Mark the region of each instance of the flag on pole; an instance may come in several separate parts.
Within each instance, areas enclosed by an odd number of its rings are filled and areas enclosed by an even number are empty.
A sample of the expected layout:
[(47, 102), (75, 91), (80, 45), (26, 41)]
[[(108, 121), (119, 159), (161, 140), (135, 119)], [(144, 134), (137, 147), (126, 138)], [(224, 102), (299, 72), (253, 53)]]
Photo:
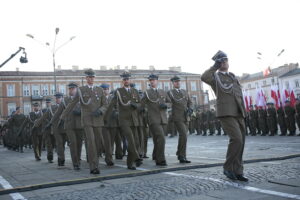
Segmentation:
[(277, 89), (276, 86), (271, 86), (271, 97), (273, 100), (276, 108), (277, 110), (280, 106), (278, 99), (277, 93)]
[(271, 68), (269, 67), (267, 68), (263, 71), (263, 75), (264, 77), (268, 76), (271, 72)]

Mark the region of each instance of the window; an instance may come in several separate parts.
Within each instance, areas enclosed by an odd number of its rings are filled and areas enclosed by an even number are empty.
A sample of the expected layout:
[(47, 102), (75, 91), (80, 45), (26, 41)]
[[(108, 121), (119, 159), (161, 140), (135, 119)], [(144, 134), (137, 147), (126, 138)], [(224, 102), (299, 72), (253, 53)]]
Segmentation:
[(159, 82), (157, 88), (159, 89), (163, 89), (162, 82)]
[(181, 89), (185, 89), (186, 91), (186, 82), (181, 82), (180, 85)]
[(121, 87), (121, 84), (119, 83), (113, 83), (113, 89), (116, 90), (116, 89)]
[(285, 88), (288, 89), (289, 87), (289, 82), (286, 81), (285, 84)]
[(15, 96), (15, 85), (13, 84), (8, 84), (7, 87), (7, 96), (10, 97)]
[(135, 87), (137, 90), (141, 90), (141, 83), (135, 83)]
[(295, 83), (295, 87), (297, 87), (297, 89), (300, 85), (299, 84), (299, 80), (296, 80)]
[(170, 83), (168, 82), (164, 82), (164, 90), (166, 91), (170, 90)]
[(23, 96), (30, 96), (30, 85), (23, 85)]
[(197, 95), (194, 95), (190, 98), (192, 98), (192, 103), (195, 105), (197, 105)]
[(40, 94), (40, 86), (38, 85), (33, 85), (32, 88), (32, 95), (35, 96), (39, 96)]
[(271, 80), (272, 85), (274, 85), (275, 81), (273, 77)]
[(54, 84), (51, 84), (50, 87), (50, 95), (54, 95), (55, 93), (55, 88)]
[(259, 83), (255, 82), (255, 87), (258, 88), (258, 84)]
[(197, 91), (197, 86), (195, 81), (191, 81), (190, 84), (191, 88), (191, 91)]
[(48, 85), (42, 85), (42, 95), (44, 96), (48, 96), (49, 94)]
[(63, 94), (66, 94), (66, 86), (61, 84), (60, 86), (59, 84), (59, 92)]
[(31, 109), (31, 103), (29, 102), (24, 102), (24, 114), (27, 115), (30, 113)]
[(251, 84), (248, 84), (248, 89), (251, 89)]
[(9, 103), (7, 104), (8, 110), (8, 115), (11, 115), (14, 110), (15, 112), (16, 107), (16, 103)]
[(263, 82), (263, 86), (266, 86), (267, 83), (265, 79)]

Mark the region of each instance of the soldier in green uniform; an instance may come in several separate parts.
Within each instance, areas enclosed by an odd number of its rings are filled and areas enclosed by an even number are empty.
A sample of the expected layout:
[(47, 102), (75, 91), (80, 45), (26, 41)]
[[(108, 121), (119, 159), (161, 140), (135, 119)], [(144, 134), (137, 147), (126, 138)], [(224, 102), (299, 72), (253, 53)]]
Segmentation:
[(142, 100), (142, 108), (147, 108), (148, 112), (148, 116), (149, 124), (150, 129), (153, 134), (154, 151), (153, 156), (155, 159), (156, 165), (161, 166), (166, 166), (167, 164), (165, 157), (165, 136), (163, 126), (167, 124), (167, 109), (170, 105), (171, 100), (165, 91), (157, 88), (158, 80), (158, 76), (154, 74), (150, 74), (148, 78), (150, 85), (150, 89), (147, 89), (144, 94)]
[[(123, 157), (122, 149), (121, 144), (121, 138), (120, 134), (119, 123), (117, 113), (117, 111), (115, 107), (110, 107), (106, 112), (104, 116), (104, 122), (103, 135), (105, 151), (105, 161), (108, 166), (112, 166), (114, 165), (112, 156), (114, 147), (114, 144), (116, 144), (116, 148), (115, 155), (116, 159), (122, 159)], [(109, 85), (104, 83), (100, 85), (102, 86), (101, 87), (104, 91), (105, 97), (108, 105), (111, 101), (113, 97), (109, 92)]]
[(57, 155), (58, 161), (58, 166), (64, 166), (65, 164), (65, 147), (67, 140), (67, 136), (66, 131), (64, 128), (64, 121), (60, 120), (60, 116), (62, 112), (66, 106), (66, 102), (64, 102), (72, 99), (64, 99), (62, 93), (57, 93), (54, 95), (55, 97), (56, 104), (52, 105), (50, 110), (48, 111), (52, 111), (51, 115), (52, 117), (50, 121), (51, 127), (51, 131), (55, 138)]
[(203, 133), (202, 136), (206, 136), (207, 134), (208, 123), (206, 122), (208, 121), (207, 118), (207, 110), (208, 109), (204, 108), (200, 115), (200, 122), (201, 128)]
[(138, 113), (137, 113), (140, 106), (140, 98), (137, 90), (133, 88), (130, 88), (130, 79), (131, 75), (127, 72), (125, 72), (119, 76), (121, 76), (123, 81), (123, 87), (117, 89), (108, 109), (111, 109), (111, 107), (115, 107), (117, 110), (121, 130), (121, 134), (124, 135), (128, 143), (128, 151), (127, 164), (127, 168), (131, 170), (136, 170), (136, 166), (133, 166), (134, 162), (138, 168), (142, 163), (142, 159), (140, 158), (138, 150), (136, 144), (135, 138), (137, 138), (137, 127), (139, 126)]
[(26, 126), (29, 126), (30, 134), (30, 135), (32, 142), (35, 158), (38, 161), (42, 160), (41, 159), (42, 138), (41, 126), (37, 126), (35, 127), (34, 125), (37, 120), (42, 117), (43, 114), (39, 107), (39, 105), (38, 103), (34, 103), (33, 106), (33, 111), (29, 113), (28, 117), (26, 119), (22, 125), (22, 129), (26, 128)]
[(215, 126), (215, 121), (216, 117), (214, 109), (210, 109), (212, 110), (208, 110), (207, 113), (207, 118), (208, 122), (207, 120), (209, 131), (209, 136), (210, 136), (214, 135), (215, 131), (215, 127), (214, 124)]
[(201, 121), (201, 110), (198, 108), (196, 112), (196, 121), (195, 119), (196, 129), (197, 135), (202, 135), (201, 123), (200, 119)]
[(187, 160), (186, 156), (187, 140), (187, 134), (188, 130), (187, 128), (190, 114), (193, 112), (192, 108), (192, 103), (188, 94), (186, 90), (180, 88), (180, 79), (177, 75), (170, 79), (173, 85), (173, 89), (167, 92), (171, 100), (172, 104), (172, 118), (174, 122), (176, 128), (179, 133), (179, 139), (176, 154), (180, 163), (191, 163), (191, 161)]
[(261, 132), (261, 136), (266, 136), (268, 133), (267, 117), (267, 111), (261, 106), (259, 106), (258, 109), (258, 116), (259, 128)]
[[(296, 114), (295, 118), (296, 116), (296, 121), (299, 131), (300, 129), (300, 101), (297, 97), (296, 101), (295, 110)], [(300, 133), (297, 135), (300, 136)]]
[(281, 136), (285, 136), (287, 133), (287, 128), (285, 118), (285, 112), (283, 107), (281, 106), (280, 106), (277, 111), (278, 124), (279, 124), (281, 134), (279, 135)]
[(21, 129), (22, 125), (24, 122), (26, 118), (24, 114), (22, 113), (21, 112), (21, 108), (17, 106), (16, 111), (12, 116), (10, 120), (12, 124), (12, 131), (14, 136), (15, 142), (15, 150), (21, 153), (23, 153), (24, 139), (23, 129), (22, 131)]
[(269, 134), (270, 136), (274, 136), (277, 132), (277, 115), (276, 110), (273, 105), (274, 105), (274, 104), (270, 102), (268, 103), (267, 104), (268, 108), (267, 109), (267, 122), (270, 133)]
[(253, 105), (250, 105), (249, 118), (249, 124), (250, 134), (251, 136), (255, 136), (257, 134), (256, 131), (256, 126), (257, 118), (256, 120), (257, 115), (256, 111), (254, 109)]
[(284, 107), (285, 113), (286, 116), (285, 116), (287, 128), (289, 131), (288, 137), (289, 136), (294, 136), (295, 134), (296, 129), (295, 122), (295, 116), (296, 112), (294, 107), (292, 107), (289, 100), (288, 99), (285, 103), (285, 109)]
[(224, 164), (224, 174), (229, 178), (233, 180), (248, 181), (248, 180), (243, 174), (243, 163), (242, 158), (244, 149), (245, 139), (245, 123), (244, 119), (246, 115), (241, 87), (237, 79), (233, 73), (228, 72), (229, 65), (227, 55), (223, 51), (218, 51), (212, 59), (216, 62), (211, 68), (204, 72), (201, 78), (202, 81), (210, 85), (216, 94), (217, 116), (221, 122), (222, 127), (224, 131), (229, 135), (230, 141), (228, 147), (227, 153), (226, 160)]
[(85, 71), (86, 76), (87, 84), (86, 86), (82, 86), (78, 88), (76, 94), (72, 100), (67, 106), (61, 115), (61, 120), (65, 120), (67, 115), (72, 111), (80, 101), (81, 109), (81, 125), (83, 126), (88, 149), (88, 158), (90, 169), (90, 174), (99, 174), (99, 158), (101, 151), (101, 146), (103, 143), (102, 128), (104, 125), (103, 116), (107, 108), (107, 103), (102, 87), (94, 87), (95, 72), (91, 69)]

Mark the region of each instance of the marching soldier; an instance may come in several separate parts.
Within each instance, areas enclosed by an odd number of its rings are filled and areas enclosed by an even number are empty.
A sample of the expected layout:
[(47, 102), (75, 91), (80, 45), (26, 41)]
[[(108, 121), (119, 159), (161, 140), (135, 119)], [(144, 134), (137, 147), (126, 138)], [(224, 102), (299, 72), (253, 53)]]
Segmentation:
[(284, 103), (286, 103), (285, 106), (284, 111), (285, 109), (285, 113), (286, 117), (285, 115), (286, 120), (287, 128), (289, 131), (288, 137), (289, 136), (294, 136), (295, 134), (296, 129), (295, 122), (295, 108), (291, 106), (290, 101), (288, 100)]
[(148, 78), (150, 85), (150, 89), (147, 89), (144, 94), (142, 100), (142, 107), (146, 107), (148, 111), (148, 115), (149, 125), (150, 129), (153, 134), (154, 149), (154, 155), (155, 161), (157, 166), (166, 166), (167, 164), (165, 157), (165, 136), (163, 126), (167, 125), (167, 109), (170, 105), (171, 100), (165, 91), (157, 88), (158, 76), (151, 73)]
[(188, 94), (186, 90), (180, 89), (180, 79), (178, 76), (174, 76), (171, 80), (174, 89), (170, 90), (168, 93), (172, 103), (172, 118), (174, 122), (176, 128), (179, 133), (179, 139), (176, 154), (180, 163), (191, 163), (191, 161), (187, 160), (186, 156), (187, 134), (188, 130), (187, 127), (189, 119), (189, 115), (194, 111), (191, 109), (192, 103)]
[(273, 136), (276, 134), (277, 130), (277, 117), (276, 110), (273, 105), (275, 104), (272, 103), (267, 103), (268, 108), (267, 109), (267, 122), (270, 133), (270, 134), (268, 135)]
[(65, 155), (64, 156), (65, 145), (68, 137), (70, 144), (69, 143), (71, 157), (74, 170), (80, 170), (80, 160), (82, 147), (83, 133), (83, 129), (81, 125), (81, 112), (80, 103), (78, 102), (71, 112), (68, 113), (65, 117), (63, 123), (59, 121), (61, 115), (64, 110), (73, 99), (76, 94), (78, 85), (72, 82), (68, 84), (69, 96), (62, 99), (62, 100), (58, 107), (56, 112), (51, 120), (52, 126), (56, 132), (54, 134), (56, 137), (58, 158), (60, 165), (64, 165)]
[[(112, 166), (114, 165), (112, 156), (114, 147), (114, 144), (116, 144), (115, 158), (118, 159), (122, 159), (123, 155), (121, 143), (121, 138), (120, 134), (119, 123), (117, 115), (117, 111), (116, 108), (112, 107), (111, 108), (107, 110), (104, 116), (104, 122), (103, 135), (105, 151), (105, 161), (108, 166)], [(107, 103), (108, 104), (110, 103), (113, 97), (109, 92), (109, 85), (107, 84), (102, 84), (101, 86), (104, 92)]]
[(21, 112), (21, 108), (17, 106), (15, 114), (11, 117), (10, 121), (12, 124), (12, 129), (16, 144), (15, 146), (15, 150), (21, 153), (23, 153), (24, 137), (23, 132), (22, 128), (21, 130), (22, 125), (26, 119), (25, 115), (22, 113)]
[(142, 163), (142, 159), (140, 158), (135, 139), (138, 138), (137, 133), (138, 135), (137, 128), (139, 126), (138, 113), (138, 109), (140, 106), (140, 98), (137, 90), (133, 88), (130, 88), (130, 79), (131, 75), (127, 72), (125, 72), (119, 76), (121, 76), (123, 81), (123, 87), (116, 90), (113, 98), (108, 108), (115, 107), (118, 112), (119, 123), (122, 135), (124, 135), (128, 143), (127, 168), (131, 170), (135, 170), (137, 169), (133, 166), (134, 162), (138, 168)]
[(196, 122), (196, 127), (197, 135), (202, 135), (202, 130), (201, 123), (200, 119), (201, 121), (201, 110), (199, 109), (197, 109), (196, 115), (196, 119), (195, 124)]
[(95, 73), (92, 69), (88, 69), (90, 70), (85, 71), (87, 83), (87, 85), (78, 88), (76, 94), (72, 100), (67, 106), (63, 112), (61, 116), (61, 120), (65, 120), (67, 115), (72, 111), (76, 105), (80, 102), (81, 108), (81, 125), (83, 126), (88, 149), (88, 158), (90, 169), (90, 174), (99, 174), (99, 158), (103, 142), (102, 132), (102, 128), (104, 125), (103, 116), (107, 108), (107, 103), (102, 87), (95, 87), (94, 84)]
[(207, 114), (206, 108), (204, 108), (200, 115), (200, 119), (201, 127), (203, 128), (201, 128), (203, 132), (202, 136), (206, 136), (207, 134), (207, 129), (208, 125)]
[(30, 134), (32, 141), (33, 148), (36, 161), (40, 161), (41, 160), (42, 142), (42, 136), (41, 125), (37, 126), (35, 126), (36, 121), (41, 118), (43, 114), (41, 110), (39, 109), (39, 105), (38, 103), (34, 103), (33, 106), (33, 111), (29, 113), (29, 115), (26, 120), (22, 126), (22, 128), (27, 126), (27, 124), (29, 125), (30, 129)]
[(215, 118), (215, 126), (217, 131), (217, 135), (221, 135), (221, 129), (222, 129), (220, 120), (217, 118)]
[(67, 141), (67, 137), (66, 132), (64, 128), (64, 121), (60, 121), (60, 116), (62, 112), (66, 105), (65, 106), (65, 99), (66, 101), (68, 100), (63, 98), (63, 94), (61, 93), (57, 93), (54, 95), (55, 97), (56, 104), (52, 105), (50, 110), (48, 111), (52, 111), (51, 115), (52, 117), (50, 121), (51, 131), (55, 138), (58, 161), (58, 166), (64, 166), (65, 164), (65, 155), (64, 150), (65, 152), (65, 146)]
[(228, 68), (229, 68), (227, 55), (224, 52), (220, 51), (212, 58), (216, 63), (209, 69), (202, 74), (201, 80), (210, 85), (214, 91), (216, 95), (217, 99), (217, 112), (216, 116), (220, 119), (222, 126), (223, 130), (229, 135), (230, 141), (228, 148), (226, 159), (224, 166), (224, 173), (229, 179), (244, 181), (248, 181), (248, 179), (243, 176), (243, 163), (242, 159), (245, 141), (245, 123), (244, 119), (246, 115), (241, 87), (237, 79), (233, 73), (228, 72)]

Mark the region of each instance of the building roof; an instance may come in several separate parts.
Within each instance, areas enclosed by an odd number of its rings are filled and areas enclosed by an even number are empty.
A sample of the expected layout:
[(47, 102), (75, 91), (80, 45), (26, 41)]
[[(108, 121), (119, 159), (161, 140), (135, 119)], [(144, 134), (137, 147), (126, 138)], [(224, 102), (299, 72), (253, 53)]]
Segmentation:
[(280, 76), (280, 78), (291, 76), (293, 76), (299, 74), (300, 74), (300, 68), (296, 68), (296, 69), (290, 71)]
[[(170, 70), (154, 70), (156, 71), (150, 70), (128, 70), (131, 74), (136, 75), (147, 75), (151, 73), (154, 73), (160, 75), (177, 75), (181, 76), (185, 75), (192, 76), (199, 76), (200, 74), (191, 73), (174, 71)], [(53, 72), (40, 72), (20, 71), (0, 71), (0, 76), (53, 76)], [(59, 70), (57, 68), (56, 72), (56, 76), (85, 76), (84, 73), (85, 70), (70, 70), (72, 69), (66, 70), (65, 69)], [(95, 70), (94, 69), (96, 76), (118, 76), (126, 70)]]
[(245, 82), (260, 79), (277, 76), (283, 76), (281, 75), (286, 74), (296, 69), (298, 69), (298, 63), (294, 64), (295, 63), (290, 63), (292, 64), (285, 65), (275, 68), (271, 69), (271, 73), (268, 76), (264, 77), (263, 72), (259, 72), (251, 74), (244, 74), (244, 75), (240, 77), (240, 81), (243, 82)]

